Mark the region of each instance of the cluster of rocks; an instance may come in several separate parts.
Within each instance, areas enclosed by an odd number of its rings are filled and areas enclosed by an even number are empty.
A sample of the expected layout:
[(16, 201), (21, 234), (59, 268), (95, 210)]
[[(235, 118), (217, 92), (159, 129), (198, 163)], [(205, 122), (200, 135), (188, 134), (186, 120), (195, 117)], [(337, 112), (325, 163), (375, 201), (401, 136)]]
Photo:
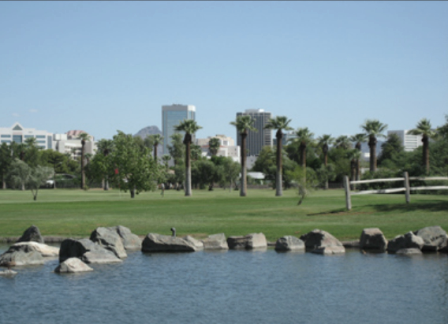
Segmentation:
[[(16, 274), (10, 268), (15, 266), (34, 265), (44, 264), (48, 260), (58, 258), (60, 263), (54, 271), (58, 273), (69, 273), (89, 271), (94, 270), (87, 264), (121, 263), (127, 256), (127, 251), (135, 251), (140, 250), (147, 253), (166, 252), (194, 252), (202, 250), (247, 250), (266, 249), (268, 245), (264, 233), (254, 233), (243, 236), (231, 236), (227, 238), (223, 233), (211, 235), (203, 240), (198, 240), (190, 236), (180, 237), (175, 237), (175, 228), (172, 236), (150, 233), (142, 240), (127, 228), (123, 226), (107, 227), (99, 227), (92, 232), (89, 239), (64, 239), (59, 248), (46, 245), (44, 239), (35, 225), (27, 229), (19, 240), (0, 256), (0, 265), (9, 269), (0, 272), (0, 276), (8, 276)], [(448, 252), (448, 235), (440, 226), (432, 226), (398, 236), (389, 242), (379, 228), (367, 228), (362, 231), (359, 244), (361, 251), (385, 252), (408, 255), (419, 254), (426, 251), (443, 251)], [(345, 248), (341, 242), (328, 232), (316, 229), (299, 237), (291, 236), (285, 236), (278, 239), (275, 244), (275, 250), (280, 252), (295, 251), (329, 255), (345, 253)]]
[(448, 252), (448, 237), (446, 232), (439, 226), (432, 226), (423, 228), (414, 232), (411, 231), (403, 235), (399, 235), (389, 241), (385, 237), (379, 228), (368, 228), (363, 230), (360, 239), (360, 248), (363, 250), (368, 250), (376, 252), (386, 252), (407, 255), (422, 254), (422, 252), (435, 251)]

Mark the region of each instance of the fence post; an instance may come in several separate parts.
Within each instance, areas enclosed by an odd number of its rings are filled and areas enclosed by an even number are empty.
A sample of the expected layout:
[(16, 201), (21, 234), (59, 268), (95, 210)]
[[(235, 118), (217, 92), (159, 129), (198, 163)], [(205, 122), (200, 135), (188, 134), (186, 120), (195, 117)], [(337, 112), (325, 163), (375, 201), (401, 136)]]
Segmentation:
[(344, 176), (344, 185), (346, 197), (346, 206), (347, 210), (351, 210), (352, 206), (351, 205), (351, 199), (350, 188), (350, 184), (348, 176)]
[(404, 172), (404, 179), (405, 195), (406, 203), (409, 204), (410, 202), (410, 185), (408, 172)]

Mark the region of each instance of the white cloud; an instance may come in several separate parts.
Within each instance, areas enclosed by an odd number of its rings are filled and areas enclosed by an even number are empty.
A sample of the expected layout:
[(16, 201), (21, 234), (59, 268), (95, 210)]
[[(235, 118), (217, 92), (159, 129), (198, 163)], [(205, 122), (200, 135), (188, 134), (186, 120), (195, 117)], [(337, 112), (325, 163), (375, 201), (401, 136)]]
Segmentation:
[(13, 113), (12, 116), (15, 117), (19, 117), (21, 116), (17, 113)]
[(36, 109), (29, 109), (29, 112), (32, 113), (36, 113), (39, 111)]

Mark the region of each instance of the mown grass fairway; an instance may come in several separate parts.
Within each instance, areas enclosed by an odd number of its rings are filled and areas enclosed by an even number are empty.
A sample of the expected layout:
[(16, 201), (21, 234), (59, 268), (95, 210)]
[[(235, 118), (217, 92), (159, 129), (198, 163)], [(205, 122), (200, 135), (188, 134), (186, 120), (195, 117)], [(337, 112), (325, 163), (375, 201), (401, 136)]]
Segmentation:
[(86, 237), (98, 226), (124, 225), (140, 236), (152, 232), (170, 235), (170, 227), (176, 227), (179, 236), (190, 234), (200, 239), (210, 234), (224, 232), (227, 236), (242, 235), (255, 232), (263, 232), (269, 241), (273, 241), (284, 235), (292, 235), (299, 236), (316, 228), (328, 231), (341, 240), (358, 239), (363, 228), (372, 227), (379, 227), (388, 238), (427, 226), (439, 225), (448, 231), (448, 195), (411, 195), (411, 205), (404, 204), (404, 195), (366, 195), (352, 197), (353, 210), (349, 212), (345, 211), (345, 198), (343, 190), (316, 191), (306, 198), (301, 206), (297, 206), (298, 199), (295, 191), (286, 190), (283, 197), (275, 197), (274, 190), (249, 190), (247, 197), (242, 198), (237, 191), (216, 189), (212, 192), (193, 190), (193, 197), (185, 198), (182, 191), (165, 190), (165, 198), (158, 192), (141, 193), (131, 200), (129, 194), (113, 190), (106, 192), (99, 190), (88, 191), (60, 189), (52, 190), (40, 190), (37, 201), (33, 201), (30, 191), (0, 190), (0, 237), (20, 236), (26, 228), (34, 224), (40, 228), (42, 235), (54, 235), (68, 237)]

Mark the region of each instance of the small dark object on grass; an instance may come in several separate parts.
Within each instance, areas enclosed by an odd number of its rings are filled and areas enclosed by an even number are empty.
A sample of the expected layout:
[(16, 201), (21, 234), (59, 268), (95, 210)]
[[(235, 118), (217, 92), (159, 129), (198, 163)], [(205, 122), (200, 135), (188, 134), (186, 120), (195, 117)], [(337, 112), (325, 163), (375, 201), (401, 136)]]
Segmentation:
[(176, 230), (173, 226), (171, 229), (172, 233), (172, 236), (175, 237), (176, 237)]

